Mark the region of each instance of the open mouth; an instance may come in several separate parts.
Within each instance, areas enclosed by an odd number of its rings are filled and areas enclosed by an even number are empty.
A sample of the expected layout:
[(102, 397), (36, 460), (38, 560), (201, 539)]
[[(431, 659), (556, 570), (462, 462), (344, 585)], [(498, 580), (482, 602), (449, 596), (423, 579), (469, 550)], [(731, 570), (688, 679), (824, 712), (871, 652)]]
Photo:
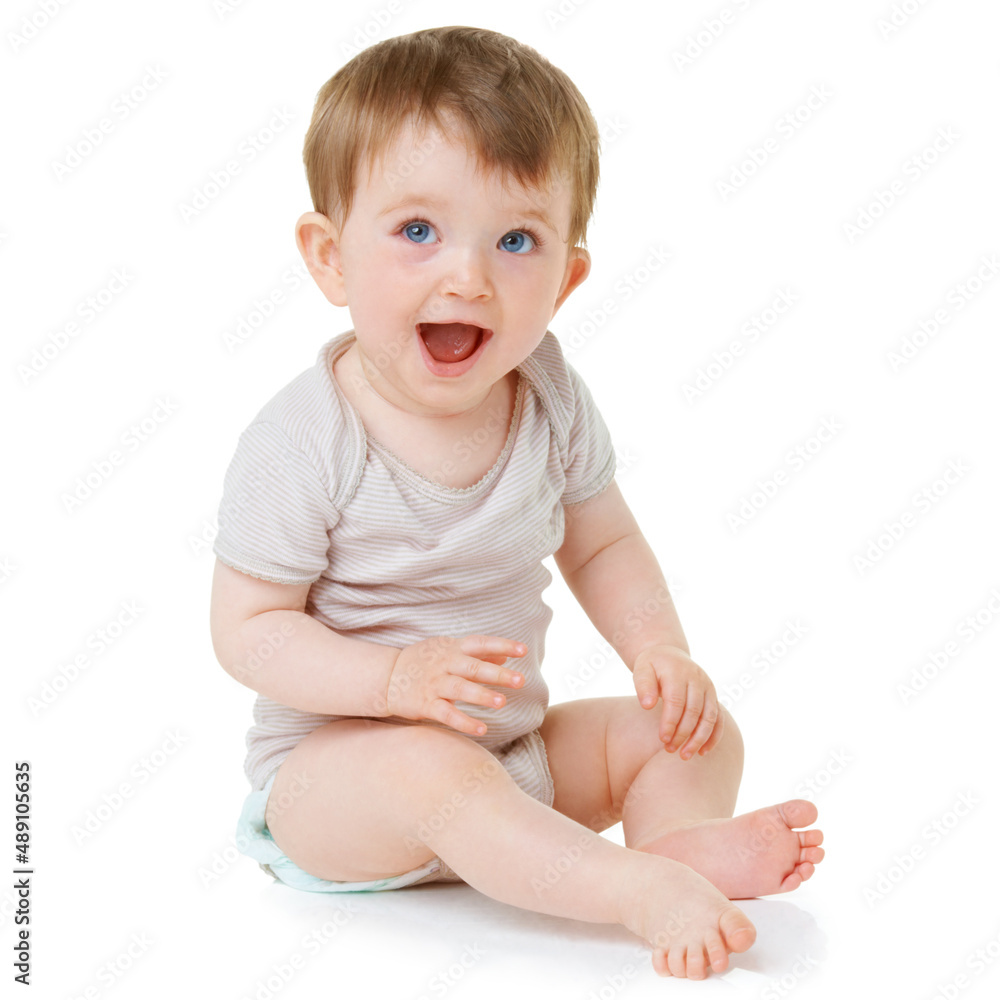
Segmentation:
[(432, 373), (439, 375), (454, 376), (463, 374), (475, 364), (484, 346), (492, 338), (492, 330), (461, 322), (433, 323), (418, 323), (417, 329), (423, 348), (425, 363)]

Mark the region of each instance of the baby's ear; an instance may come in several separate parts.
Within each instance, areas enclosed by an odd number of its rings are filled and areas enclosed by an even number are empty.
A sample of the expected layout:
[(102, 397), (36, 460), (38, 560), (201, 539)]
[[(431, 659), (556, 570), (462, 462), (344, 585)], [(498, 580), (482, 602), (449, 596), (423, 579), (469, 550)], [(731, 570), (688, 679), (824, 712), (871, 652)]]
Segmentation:
[(589, 252), (580, 246), (570, 248), (562, 283), (553, 307), (553, 316), (569, 296), (587, 277), (591, 268), (591, 260)]
[(309, 272), (324, 295), (334, 306), (347, 306), (339, 246), (339, 235), (328, 217), (316, 212), (307, 212), (299, 218), (295, 228), (296, 243)]

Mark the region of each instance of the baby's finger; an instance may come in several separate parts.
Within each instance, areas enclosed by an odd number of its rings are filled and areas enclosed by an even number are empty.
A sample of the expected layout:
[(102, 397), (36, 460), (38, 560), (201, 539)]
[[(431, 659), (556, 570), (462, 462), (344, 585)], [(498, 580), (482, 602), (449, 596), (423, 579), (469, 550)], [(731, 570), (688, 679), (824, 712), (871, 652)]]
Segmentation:
[(472, 736), (480, 736), (485, 734), (486, 730), (485, 724), (473, 719), (455, 707), (451, 702), (444, 699), (437, 699), (429, 706), (427, 718), (437, 721), (464, 734)]
[(685, 709), (682, 717), (676, 728), (673, 737), (666, 746), (668, 751), (682, 747), (696, 728), (704, 707), (704, 694), (693, 686), (688, 688)]
[(718, 744), (724, 732), (724, 715), (720, 712), (711, 735), (699, 752), (702, 755), (706, 754)]
[(682, 718), (687, 701), (686, 686), (671, 685), (663, 693), (663, 707), (659, 732), (661, 741), (668, 747), (673, 740), (677, 726)]
[(694, 754), (699, 752), (713, 734), (719, 715), (717, 706), (706, 701), (703, 711), (694, 731), (685, 743), (681, 746), (680, 755), (682, 759), (690, 759)]
[(464, 658), (448, 669), (455, 675), (462, 677), (480, 684), (496, 684), (514, 688), (521, 687), (525, 676), (518, 672), (492, 662), (472, 657)]
[(480, 654), (477, 658), (498, 665), (504, 665), (509, 658), (503, 654)]
[(481, 684), (463, 678), (453, 673), (442, 686), (441, 697), (455, 701), (459, 701), (491, 708), (501, 708), (507, 699), (504, 694), (489, 689)]
[(510, 657), (520, 657), (526, 655), (527, 649), (525, 644), (517, 641), (502, 637), (486, 635), (469, 635), (462, 638), (459, 642), (459, 649), (464, 653), (471, 656), (485, 659), (497, 656), (505, 658)]
[(633, 670), (633, 681), (641, 706), (646, 709), (654, 707), (659, 697), (659, 687), (657, 675), (650, 664), (646, 663), (638, 666)]

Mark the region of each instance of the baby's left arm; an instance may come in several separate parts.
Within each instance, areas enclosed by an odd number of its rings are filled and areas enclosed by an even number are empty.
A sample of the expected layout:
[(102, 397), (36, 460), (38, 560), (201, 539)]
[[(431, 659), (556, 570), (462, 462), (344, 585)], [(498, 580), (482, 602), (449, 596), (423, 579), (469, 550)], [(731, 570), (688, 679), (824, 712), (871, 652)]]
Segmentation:
[(610, 642), (631, 671), (641, 706), (650, 710), (662, 696), (663, 704), (659, 735), (669, 753), (679, 749), (682, 759), (708, 752), (720, 740), (723, 724), (715, 689), (707, 674), (691, 659), (687, 643), (661, 569), (614, 480), (603, 492), (589, 500), (564, 507), (566, 524), (563, 542), (554, 559), (568, 586), (599, 632)]

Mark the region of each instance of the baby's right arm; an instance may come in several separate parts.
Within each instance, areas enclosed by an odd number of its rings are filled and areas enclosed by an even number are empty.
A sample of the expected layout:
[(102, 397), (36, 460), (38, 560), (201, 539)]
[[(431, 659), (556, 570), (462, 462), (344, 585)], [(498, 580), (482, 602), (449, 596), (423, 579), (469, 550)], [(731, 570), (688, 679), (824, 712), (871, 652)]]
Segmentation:
[(272, 700), (305, 711), (333, 715), (376, 717), (396, 716), (417, 720), (432, 719), (469, 735), (482, 735), (481, 725), (454, 706), (454, 699), (497, 709), (498, 693), (481, 686), (487, 684), (520, 687), (524, 679), (502, 665), (508, 657), (525, 655), (526, 647), (512, 640), (489, 636), (435, 637), (400, 649), (341, 635), (303, 612), (311, 585), (274, 584), (243, 573), (217, 559), (212, 589), (210, 626), (214, 651), (222, 667), (238, 681)]
[(268, 582), (241, 572), (217, 559), (213, 578), (210, 626), (214, 651), (222, 667), (240, 683), (280, 703), (312, 713), (375, 716), (374, 706), (380, 691), (384, 692), (398, 650), (338, 635), (304, 612), (310, 584), (293, 585)]

